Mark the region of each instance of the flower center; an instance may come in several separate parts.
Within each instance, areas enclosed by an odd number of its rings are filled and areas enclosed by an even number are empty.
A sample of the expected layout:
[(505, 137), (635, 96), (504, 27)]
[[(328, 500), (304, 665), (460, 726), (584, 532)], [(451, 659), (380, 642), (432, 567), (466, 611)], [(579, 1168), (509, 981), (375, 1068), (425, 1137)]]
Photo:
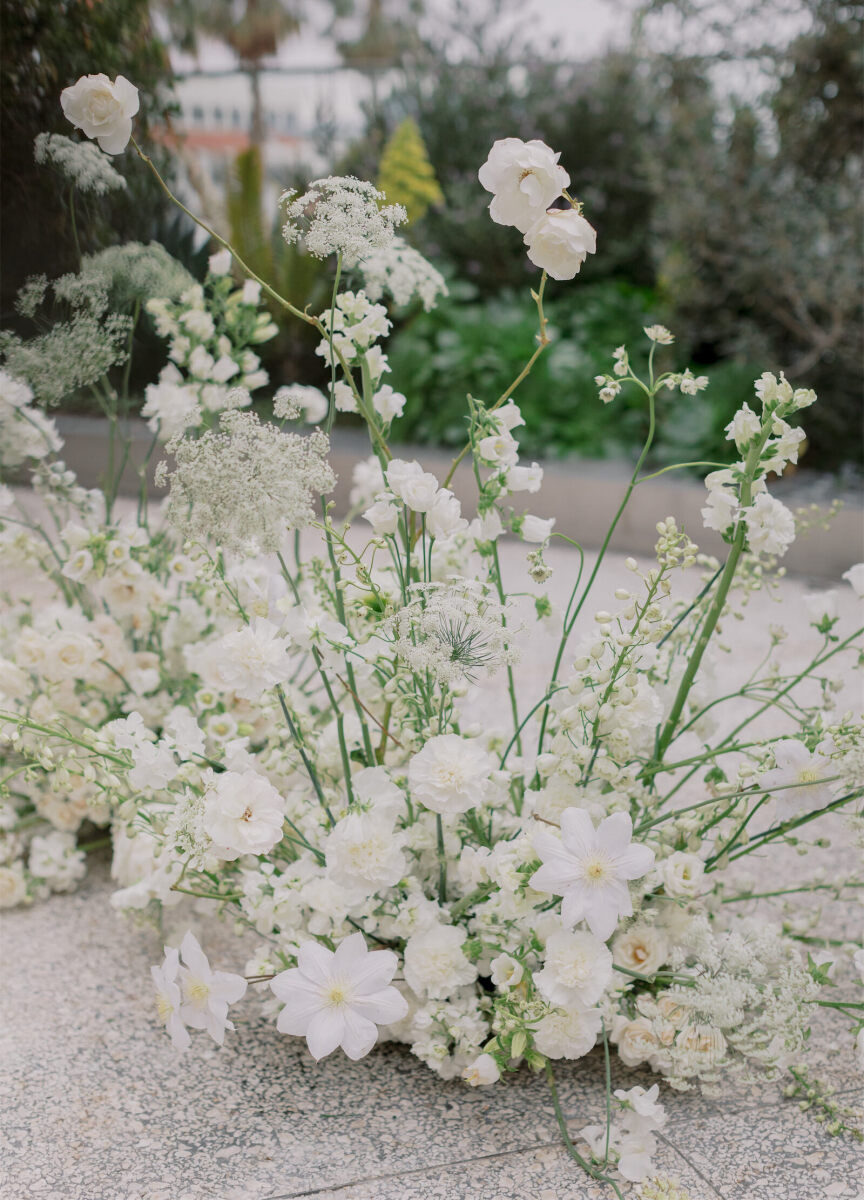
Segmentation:
[(209, 984), (199, 978), (191, 977), (187, 977), (184, 988), (187, 998), (196, 1008), (203, 1008), (208, 1000), (210, 989)]
[(328, 982), (323, 993), (323, 1000), (329, 1007), (338, 1008), (347, 1004), (350, 996), (350, 987), (346, 981), (342, 979), (335, 979)]
[(173, 1006), (165, 993), (159, 992), (156, 996), (155, 1004), (158, 1017), (162, 1023), (166, 1023), (173, 1011)]
[(597, 852), (583, 859), (582, 870), (585, 880), (592, 885), (601, 886), (609, 882), (613, 878), (612, 865), (607, 855), (602, 852)]
[(820, 777), (818, 771), (811, 767), (805, 767), (800, 770), (798, 774), (798, 781), (803, 784), (810, 784), (818, 782)]
[(249, 822), (252, 818), (253, 815), (251, 807), (247, 805), (240, 819), (244, 822)]

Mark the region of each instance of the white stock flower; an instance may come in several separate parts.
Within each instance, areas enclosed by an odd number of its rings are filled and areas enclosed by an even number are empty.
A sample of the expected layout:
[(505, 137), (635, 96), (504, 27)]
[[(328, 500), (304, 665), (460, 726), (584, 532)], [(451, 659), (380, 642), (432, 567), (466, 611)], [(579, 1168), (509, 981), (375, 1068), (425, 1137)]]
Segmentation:
[(151, 966), (151, 975), (156, 993), (155, 1002), (158, 1019), (165, 1027), (175, 1048), (180, 1051), (185, 1051), (190, 1044), (191, 1038), (181, 1017), (182, 997), (178, 981), (179, 965), (179, 951), (175, 948), (165, 947), (165, 957), (161, 966)]
[(357, 1061), (372, 1049), (378, 1038), (378, 1026), (394, 1024), (407, 1016), (408, 1004), (398, 990), (390, 985), (398, 964), (397, 956), (389, 950), (369, 951), (362, 934), (354, 933), (342, 941), (334, 952), (315, 942), (304, 942), (297, 952), (297, 967), (281, 972), (269, 983), (272, 990), (284, 1007), (277, 1018), (277, 1029), (284, 1034), (305, 1037), (310, 1052), (318, 1062), (340, 1046), (350, 1059)]
[(466, 930), (460, 926), (436, 924), (411, 936), (406, 943), (404, 954), (404, 977), (409, 986), (419, 996), (434, 999), (446, 998), (460, 987), (474, 982), (478, 973), (463, 951), (463, 945), (466, 939)]
[(408, 771), (409, 786), (412, 796), (428, 809), (436, 813), (453, 815), (463, 813), (483, 803), (489, 796), (491, 786), (489, 776), (497, 764), (478, 742), (451, 733), (431, 737), (419, 752), (412, 757)]
[(757, 496), (752, 506), (744, 510), (749, 546), (752, 551), (780, 557), (784, 555), (795, 539), (795, 520), (793, 514), (780, 502), (764, 491)]
[(373, 408), (386, 424), (395, 418), (401, 416), (406, 402), (406, 397), (401, 393), (397, 392), (388, 384), (379, 388), (373, 395)]
[(633, 911), (627, 881), (642, 877), (652, 868), (655, 853), (647, 847), (631, 842), (632, 824), (629, 815), (619, 812), (603, 819), (595, 830), (590, 815), (584, 809), (568, 808), (561, 814), (561, 838), (541, 831), (534, 835), (534, 846), (543, 864), (531, 878), (530, 885), (535, 890), (562, 896), (561, 919), (569, 927), (584, 919), (593, 934), (604, 941), (612, 934), (620, 916), (631, 916)]
[(132, 131), (132, 119), (139, 109), (138, 90), (123, 75), (118, 75), (113, 83), (103, 74), (83, 76), (73, 85), (62, 90), (60, 101), (65, 117), (88, 137), (96, 140), (103, 151), (112, 155), (121, 153), (127, 147)]
[(738, 513), (739, 503), (738, 498), (732, 491), (722, 487), (717, 487), (710, 490), (705, 507), (700, 511), (705, 527), (721, 533), (725, 532), (734, 522)]
[(586, 219), (575, 209), (559, 209), (551, 208), (532, 224), (525, 234), (524, 239), (529, 260), (535, 265), (546, 271), (551, 278), (558, 280), (568, 280), (574, 278), (590, 253), (596, 253), (596, 232)]
[(754, 437), (759, 434), (761, 427), (760, 417), (752, 411), (747, 403), (744, 403), (724, 430), (728, 440), (733, 440), (739, 453), (744, 453)]
[(556, 1010), (543, 1017), (538, 1024), (534, 1036), (534, 1046), (542, 1054), (552, 1059), (580, 1059), (594, 1047), (601, 1028), (602, 1018), (600, 1008), (586, 1009), (575, 1007), (567, 1010)]
[(559, 1008), (589, 1007), (598, 1001), (612, 978), (612, 955), (604, 943), (590, 933), (582, 931), (570, 932), (562, 930), (554, 933), (548, 938), (545, 949), (543, 970), (534, 973), (534, 981), (541, 994), (551, 1004)]
[(211, 771), (205, 774), (204, 830), (212, 838), (214, 851), (224, 860), (231, 861), (245, 854), (264, 854), (281, 840), (284, 815), (284, 800), (268, 780), (252, 771), (226, 771), (217, 774)]
[(524, 234), (570, 183), (568, 174), (557, 162), (561, 156), (537, 138), (526, 143), (518, 138), (498, 139), (493, 145), (486, 161), (479, 169), (478, 176), (481, 185), (494, 195), (489, 207), (490, 215), (495, 223), (516, 227)]
[(183, 1002), (179, 1015), (183, 1022), (191, 1028), (205, 1030), (219, 1046), (223, 1044), (225, 1029), (234, 1030), (233, 1024), (227, 1017), (229, 1005), (240, 1000), (246, 992), (247, 982), (243, 977), (236, 974), (212, 970), (207, 957), (190, 930), (185, 935), (181, 943), (180, 951), (184, 965), (179, 968)]

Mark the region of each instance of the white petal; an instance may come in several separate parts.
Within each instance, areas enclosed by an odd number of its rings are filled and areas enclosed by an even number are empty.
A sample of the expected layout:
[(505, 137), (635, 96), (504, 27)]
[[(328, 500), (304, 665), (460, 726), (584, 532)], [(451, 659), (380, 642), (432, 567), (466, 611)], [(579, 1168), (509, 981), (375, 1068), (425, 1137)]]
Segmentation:
[(408, 1005), (404, 996), (394, 987), (387, 987), (374, 993), (357, 997), (352, 1002), (351, 1007), (356, 1012), (380, 1025), (387, 1025), (395, 1023), (407, 1015)]
[(616, 812), (605, 818), (599, 824), (597, 831), (597, 841), (613, 856), (622, 851), (630, 844), (632, 836), (632, 821), (628, 813)]
[(238, 974), (216, 971), (213, 975), (212, 986), (219, 999), (231, 1004), (239, 1001), (244, 995), (247, 989), (247, 980)]
[(187, 931), (181, 943), (180, 949), (185, 963), (193, 974), (205, 980), (210, 980), (211, 972), (209, 961), (191, 931)]
[(597, 840), (593, 823), (587, 811), (573, 807), (565, 809), (561, 815), (560, 820), (563, 841), (568, 851), (577, 857), (583, 857), (591, 852)]
[(368, 1054), (377, 1042), (378, 1034), (377, 1025), (352, 1009), (347, 1008), (344, 1015), (344, 1029), (341, 1041), (341, 1046), (346, 1055), (351, 1059), (356, 1061)]
[(318, 1061), (330, 1054), (342, 1041), (345, 1030), (345, 1022), (342, 1010), (330, 1008), (317, 1013), (310, 1022), (306, 1034), (307, 1045), (313, 1057)]
[(617, 854), (614, 859), (615, 873), (621, 878), (627, 880), (640, 878), (647, 874), (653, 866), (655, 857), (654, 851), (647, 847), (632, 842), (623, 852)]
[(325, 947), (314, 941), (307, 941), (299, 948), (297, 956), (298, 967), (304, 976), (316, 983), (323, 985), (328, 982), (332, 969), (334, 954)]

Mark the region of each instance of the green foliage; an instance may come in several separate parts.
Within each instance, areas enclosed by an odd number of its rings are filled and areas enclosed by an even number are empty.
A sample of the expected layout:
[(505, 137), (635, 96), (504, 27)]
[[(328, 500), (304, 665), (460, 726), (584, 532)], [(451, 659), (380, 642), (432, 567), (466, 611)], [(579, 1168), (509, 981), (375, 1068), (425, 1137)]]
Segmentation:
[[(13, 298), (28, 275), (43, 273), (53, 276), (77, 267), (65, 195), (53, 171), (34, 164), (33, 145), (37, 133), (45, 131), (78, 137), (61, 113), (60, 92), (84, 74), (103, 72), (113, 78), (122, 73), (139, 87), (141, 106), (135, 128), (153, 146), (152, 132), (171, 107), (170, 85), (171, 73), (166, 50), (152, 34), (147, 0), (27, 0), (16, 0), (3, 6), (3, 68), (2, 308), (5, 315), (11, 313)], [(117, 239), (149, 242), (156, 234), (155, 226), (168, 204), (152, 176), (129, 154), (113, 157), (112, 164), (126, 176), (128, 188), (110, 195), (78, 202), (78, 226), (82, 249), (85, 254)], [(154, 156), (163, 173), (170, 170), (170, 159), (156, 147)]]
[(402, 204), (407, 210), (409, 222), (420, 221), (431, 207), (439, 205), (443, 202), (443, 195), (431, 164), (417, 123), (411, 118), (406, 118), (396, 128), (384, 148), (379, 167), (378, 186), (390, 204)]
[[(617, 283), (600, 283), (580, 288), (578, 294), (551, 299), (546, 306), (551, 343), (515, 395), (528, 424), (518, 432), (525, 455), (587, 454), (619, 453), (644, 438), (644, 402), (622, 393), (613, 405), (603, 406), (593, 376), (610, 369), (612, 350), (652, 319), (655, 298), (648, 291)], [(391, 344), (392, 383), (407, 394), (408, 403), (398, 428), (400, 437), (456, 445), (465, 440), (465, 398), (468, 393), (491, 405), (517, 376), (536, 346), (537, 314), (525, 295), (509, 292), (484, 300), (470, 285), (452, 284), (450, 300), (430, 314), (420, 314), (398, 332)], [(637, 369), (642, 363), (638, 345), (632, 358)]]

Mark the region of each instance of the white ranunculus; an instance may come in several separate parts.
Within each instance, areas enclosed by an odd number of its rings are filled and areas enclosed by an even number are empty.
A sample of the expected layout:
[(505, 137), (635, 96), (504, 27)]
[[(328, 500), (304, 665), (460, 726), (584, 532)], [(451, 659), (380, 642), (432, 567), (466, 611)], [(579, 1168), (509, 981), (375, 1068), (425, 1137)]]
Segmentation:
[(354, 812), (337, 822), (325, 840), (324, 847), (328, 876), (347, 890), (358, 892), (362, 899), (370, 896), (379, 889), (392, 887), (399, 882), (406, 870), (406, 861), (402, 850), (406, 835), (394, 829), (393, 820), (376, 812), (362, 813)]
[(62, 109), (67, 119), (88, 137), (96, 140), (103, 151), (112, 155), (121, 153), (127, 147), (132, 131), (132, 119), (139, 109), (139, 92), (123, 75), (118, 75), (113, 84), (105, 74), (82, 76), (75, 84), (63, 90), (60, 97)]
[(586, 219), (574, 209), (551, 209), (534, 222), (526, 232), (524, 238), (529, 260), (556, 280), (573, 279), (590, 253), (596, 253), (596, 232)]
[(517, 138), (506, 138), (495, 141), (486, 161), (478, 172), (479, 181), (486, 190), (494, 194), (489, 210), (493, 221), (500, 224), (514, 226), (524, 233), (562, 192), (570, 183), (568, 173), (557, 163), (560, 156), (539, 139), (525, 142)]

